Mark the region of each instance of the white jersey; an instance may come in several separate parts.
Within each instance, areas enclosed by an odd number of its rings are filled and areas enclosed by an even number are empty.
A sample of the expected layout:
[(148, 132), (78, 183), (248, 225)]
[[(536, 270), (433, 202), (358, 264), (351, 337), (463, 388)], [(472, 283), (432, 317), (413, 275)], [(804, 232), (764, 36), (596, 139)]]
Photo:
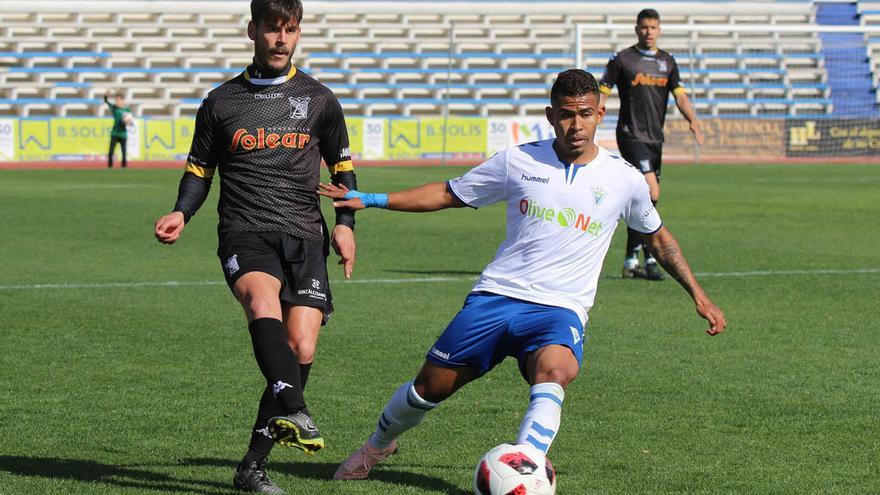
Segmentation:
[(518, 146), (502, 151), (465, 174), (448, 182), (449, 191), (467, 205), (477, 208), (501, 201), (506, 201), (507, 233), (494, 258), (483, 271), (472, 291), (485, 291), (527, 301), (570, 309), (586, 324), (588, 311), (592, 307), (603, 262), (619, 219), (623, 218), (629, 227), (641, 233), (653, 233), (661, 228), (662, 222), (650, 199), (648, 185), (642, 173), (621, 158), (600, 147), (598, 155), (588, 164), (562, 163), (554, 152), (551, 139)]

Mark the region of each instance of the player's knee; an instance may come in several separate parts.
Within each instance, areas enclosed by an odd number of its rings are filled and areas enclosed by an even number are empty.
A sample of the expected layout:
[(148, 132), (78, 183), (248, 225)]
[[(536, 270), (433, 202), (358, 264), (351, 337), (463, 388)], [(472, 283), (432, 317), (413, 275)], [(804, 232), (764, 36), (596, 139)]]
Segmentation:
[(316, 352), (316, 344), (312, 342), (297, 342), (289, 338), (288, 343), (291, 349), (297, 357), (298, 361), (303, 364), (311, 363), (314, 359)]
[(563, 387), (567, 387), (570, 383), (574, 381), (577, 376), (578, 368), (562, 367), (555, 367), (537, 374), (535, 381), (537, 383), (545, 383), (550, 382), (559, 384)]
[(280, 318), (277, 309), (278, 304), (266, 297), (257, 296), (250, 294), (245, 294), (242, 298), (242, 304), (249, 315), (251, 315), (252, 319), (265, 318)]

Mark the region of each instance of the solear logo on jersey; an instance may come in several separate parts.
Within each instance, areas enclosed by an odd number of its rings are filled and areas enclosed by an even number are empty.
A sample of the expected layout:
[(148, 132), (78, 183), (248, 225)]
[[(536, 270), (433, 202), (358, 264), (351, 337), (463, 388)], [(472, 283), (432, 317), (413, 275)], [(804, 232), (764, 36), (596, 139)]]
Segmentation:
[(276, 148), (280, 146), (285, 148), (296, 149), (302, 149), (310, 140), (311, 136), (306, 134), (291, 132), (283, 134), (273, 133), (267, 133), (265, 128), (258, 128), (255, 136), (249, 133), (247, 129), (237, 129), (233, 136), (230, 151), (237, 151), (240, 149), (251, 151), (255, 149)]
[(601, 223), (593, 221), (590, 216), (578, 212), (571, 208), (564, 208), (557, 210), (542, 206), (535, 201), (523, 198), (519, 204), (520, 212), (524, 215), (538, 219), (544, 222), (550, 222), (555, 223), (564, 228), (575, 228), (594, 236), (598, 236), (602, 227)]

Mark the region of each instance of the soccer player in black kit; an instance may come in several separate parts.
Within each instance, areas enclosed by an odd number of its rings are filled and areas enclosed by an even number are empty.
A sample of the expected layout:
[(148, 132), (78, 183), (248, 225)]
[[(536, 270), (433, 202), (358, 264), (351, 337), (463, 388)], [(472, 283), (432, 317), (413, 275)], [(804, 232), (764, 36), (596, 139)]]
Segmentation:
[[(677, 63), (669, 53), (657, 48), (657, 40), (661, 34), (659, 13), (652, 9), (644, 9), (638, 13), (635, 29), (638, 39), (638, 43), (614, 55), (607, 64), (605, 72), (600, 82), (600, 106), (604, 105), (614, 86), (618, 85), (620, 108), (616, 132), (618, 147), (623, 158), (641, 170), (648, 182), (652, 201), (656, 204), (660, 195), (660, 187), (663, 135), (669, 92), (673, 94), (678, 108), (689, 123), (695, 140), (700, 146), (704, 142), (699, 122), (680, 79)], [(663, 276), (653, 255), (645, 250), (645, 271), (640, 270), (638, 252), (643, 249), (638, 234), (628, 229), (628, 235), (625, 260), (622, 272), (624, 278), (645, 278), (653, 280), (662, 280)]]
[(254, 45), (254, 62), (239, 75), (208, 93), (197, 114), (195, 133), (173, 212), (156, 220), (155, 235), (161, 243), (173, 244), (206, 198), (214, 173), (220, 172), (218, 254), (228, 284), (245, 311), (257, 364), (266, 380), (248, 451), (234, 473), (233, 484), (238, 489), (261, 493), (284, 493), (265, 473), (266, 458), (275, 442), (315, 454), (325, 443), (309, 412), (303, 396), (320, 329), (333, 309), (326, 266), (330, 245), (340, 255), (345, 277), (350, 278), (355, 258), (354, 211), (341, 208), (336, 210), (336, 224), (330, 236), (324, 223), (317, 194), (322, 158), (329, 168), (332, 182), (356, 189), (345, 121), (340, 104), (330, 90), (291, 64), (291, 58), (301, 34), (302, 5), (300, 0), (253, 0), (247, 32)]

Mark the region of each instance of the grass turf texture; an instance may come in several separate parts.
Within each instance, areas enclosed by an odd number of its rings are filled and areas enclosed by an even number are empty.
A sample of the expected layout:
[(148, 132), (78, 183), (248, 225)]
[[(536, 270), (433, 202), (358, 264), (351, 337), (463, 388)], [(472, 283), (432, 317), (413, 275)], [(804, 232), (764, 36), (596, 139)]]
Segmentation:
[[(880, 169), (875, 166), (727, 166), (669, 167), (664, 172), (662, 214), (710, 294), (727, 313), (730, 331), (710, 339), (683, 291), (670, 279), (657, 283), (618, 279), (625, 235), (619, 226), (593, 308), (582, 376), (568, 390), (561, 433), (549, 455), (559, 471), (559, 493), (879, 493), (880, 355), (877, 315), (880, 276), (875, 269), (880, 235), (876, 218)], [(218, 494), (229, 493), (233, 467), (243, 454), (262, 386), (241, 312), (222, 280), (216, 250), (216, 185), (209, 200), (174, 247), (161, 246), (152, 238), (152, 221), (172, 205), (180, 172), (151, 170), (105, 171), (8, 171), (0, 173), (0, 209), (4, 214), (0, 283), (0, 494)], [(477, 211), (466, 209), (423, 215), (372, 211), (359, 213), (356, 280), (439, 278), (443, 281), (395, 283), (336, 283), (333, 288), (338, 310), (323, 334), (306, 397), (329, 446), (315, 458), (277, 447), (269, 473), (292, 494), (469, 494), (473, 464), (493, 445), (513, 440), (529, 393), (511, 360), (461, 391), (403, 438), (401, 450), (366, 482), (330, 482), (337, 464), (367, 438), (385, 401), (399, 384), (415, 375), (426, 350), (460, 306), (474, 278), (492, 256), (504, 233), (502, 207), (497, 205)], [(360, 169), (359, 180), (367, 191), (393, 190), (458, 175), (455, 168)], [(125, 285), (169, 281), (206, 283), (180, 286)], [(84, 284), (76, 288), (33, 288), (39, 284)], [(732, 275), (723, 273), (758, 271), (770, 274)], [(331, 278), (342, 278), (332, 259)]]

